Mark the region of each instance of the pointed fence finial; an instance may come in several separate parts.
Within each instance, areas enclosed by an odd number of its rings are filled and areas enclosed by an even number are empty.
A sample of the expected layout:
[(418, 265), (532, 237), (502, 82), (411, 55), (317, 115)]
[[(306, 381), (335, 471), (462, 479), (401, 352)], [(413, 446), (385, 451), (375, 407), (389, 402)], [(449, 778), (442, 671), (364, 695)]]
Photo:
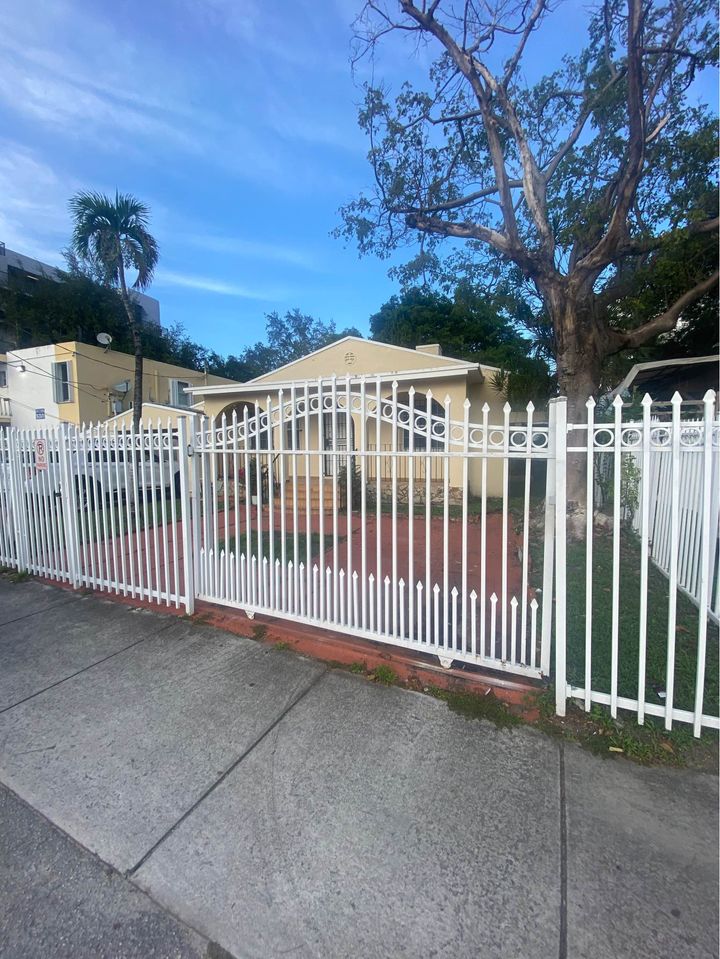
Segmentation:
[(641, 406), (648, 408), (652, 406), (653, 401), (650, 395), (646, 392), (643, 397), (641, 401)]
[(623, 401), (621, 395), (617, 394), (614, 399), (612, 405), (617, 409), (623, 408)]

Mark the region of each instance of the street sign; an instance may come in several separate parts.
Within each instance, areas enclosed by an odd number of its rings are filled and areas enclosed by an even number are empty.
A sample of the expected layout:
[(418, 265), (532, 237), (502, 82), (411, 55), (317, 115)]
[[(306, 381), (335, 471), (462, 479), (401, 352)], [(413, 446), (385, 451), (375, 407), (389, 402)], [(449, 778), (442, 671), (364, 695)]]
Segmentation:
[(47, 450), (46, 440), (41, 438), (34, 441), (35, 465), (38, 471), (48, 469)]
[(45, 420), (45, 408), (35, 408), (35, 416), (36, 420)]

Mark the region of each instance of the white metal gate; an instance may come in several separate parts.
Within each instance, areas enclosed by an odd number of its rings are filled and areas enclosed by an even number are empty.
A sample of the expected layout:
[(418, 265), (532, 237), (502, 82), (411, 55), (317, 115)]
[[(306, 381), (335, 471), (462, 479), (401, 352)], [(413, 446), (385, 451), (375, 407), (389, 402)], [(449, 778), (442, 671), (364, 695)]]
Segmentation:
[(139, 430), (110, 428), (107, 424), (85, 427), (63, 426), (32, 431), (12, 429), (0, 433), (0, 564), (63, 582), (164, 604), (193, 610), (194, 590), (191, 574), (190, 491), (188, 483), (186, 423), (182, 418), (176, 427), (169, 423), (141, 424)]
[[(195, 511), (195, 577), (200, 598), (278, 616), (433, 654), (446, 666), (456, 660), (538, 677), (549, 672), (550, 606), (542, 598), (551, 594), (553, 547), (531, 553), (533, 530), (540, 545), (547, 527), (552, 542), (554, 491), (544, 488), (535, 510), (531, 483), (533, 464), (551, 459), (551, 426), (534, 424), (532, 403), (520, 423), (512, 423), (508, 405), (501, 424), (490, 424), (487, 405), (480, 423), (469, 422), (469, 402), (455, 412), (448, 397), (439, 415), (431, 394), (409, 393), (407, 403), (398, 402), (396, 382), (390, 389), (377, 378), (322, 379), (269, 397), (263, 406), (212, 422), (196, 436), (194, 487), (201, 490), (201, 508)], [(517, 497), (510, 503), (510, 480), (519, 484)], [(389, 472), (380, 468), (380, 458), (389, 462)], [(354, 436), (355, 450), (346, 440)]]

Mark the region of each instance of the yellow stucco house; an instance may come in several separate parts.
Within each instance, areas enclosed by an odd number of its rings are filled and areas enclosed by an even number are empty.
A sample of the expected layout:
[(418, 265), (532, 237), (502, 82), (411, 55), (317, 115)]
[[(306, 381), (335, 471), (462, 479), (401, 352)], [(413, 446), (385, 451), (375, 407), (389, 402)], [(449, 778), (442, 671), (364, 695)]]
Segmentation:
[[(134, 356), (74, 341), (9, 351), (4, 358), (0, 412), (6, 412), (8, 425), (21, 428), (56, 426), (62, 422), (77, 425), (109, 421), (130, 423), (134, 376)], [(175, 423), (179, 415), (187, 415), (193, 402), (186, 389), (199, 385), (214, 387), (234, 385), (232, 380), (145, 358), (143, 377), (143, 418)]]
[[(317, 395), (319, 377), (324, 380), (325, 410), (333, 376), (337, 377), (337, 393), (346, 390), (349, 376), (351, 391), (357, 392), (361, 378), (366, 377), (365, 386), (368, 398), (376, 398), (379, 383), (382, 400), (390, 399), (395, 388), (398, 404), (408, 406), (411, 387), (415, 392), (414, 407), (418, 413), (427, 410), (427, 390), (432, 392), (431, 408), (434, 415), (444, 417), (446, 399), (450, 399), (450, 417), (455, 422), (463, 422), (465, 400), (470, 401), (470, 423), (482, 423), (484, 404), (489, 405), (489, 424), (502, 425), (505, 397), (491, 385), (497, 368), (444, 356), (438, 344), (423, 345), (412, 349), (349, 336), (243, 384), (199, 384), (188, 389), (195, 402), (201, 402), (205, 414), (218, 424), (224, 414), (229, 421), (234, 411), (240, 421), (245, 413), (252, 419), (256, 410), (265, 411), (269, 400), (276, 409), (282, 395), (283, 404), (289, 404), (292, 391), (299, 400), (307, 389)], [(352, 410), (349, 438), (344, 407), (339, 402), (333, 423), (332, 408), (324, 413), (321, 428), (318, 416), (309, 418), (309, 436), (303, 437), (305, 419), (299, 415), (296, 428), (300, 434), (294, 440), (288, 423), (281, 443), (278, 426), (272, 433), (272, 450), (295, 449), (331, 450), (334, 441), (338, 450), (357, 450), (362, 428), (360, 411)], [(382, 422), (379, 440), (380, 450), (387, 455), (368, 458), (368, 478), (374, 479), (379, 467), (383, 481), (390, 478), (391, 449), (407, 449), (409, 431), (399, 429), (394, 441), (392, 423)], [(501, 462), (497, 460), (489, 464), (487, 493), (499, 496), (501, 489)], [(481, 461), (477, 458), (469, 463), (469, 492), (479, 492), (481, 487)], [(462, 465), (459, 457), (450, 461), (450, 486), (457, 491), (462, 486)], [(366, 449), (377, 452), (376, 419), (369, 416), (366, 425)], [(440, 483), (443, 465), (437, 457), (431, 464), (432, 482)], [(322, 458), (312, 457), (310, 475), (318, 475)], [(418, 480), (423, 476), (424, 462), (418, 460)], [(442, 450), (442, 441), (432, 441), (432, 450)], [(399, 468), (407, 471), (407, 458), (401, 458)], [(415, 447), (419, 450), (422, 439), (418, 434)]]

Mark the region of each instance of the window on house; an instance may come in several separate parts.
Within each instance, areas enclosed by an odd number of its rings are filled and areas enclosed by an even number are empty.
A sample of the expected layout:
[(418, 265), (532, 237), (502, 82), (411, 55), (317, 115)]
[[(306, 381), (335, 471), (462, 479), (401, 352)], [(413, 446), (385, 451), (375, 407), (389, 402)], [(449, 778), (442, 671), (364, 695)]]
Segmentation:
[(71, 375), (71, 369), (69, 360), (52, 364), (53, 390), (54, 401), (59, 404), (69, 402), (72, 398)]
[(190, 395), (185, 393), (184, 390), (190, 387), (191, 383), (180, 380), (170, 380), (170, 397), (171, 405), (179, 407), (190, 407), (192, 401)]
[(295, 424), (291, 421), (286, 422), (285, 427), (285, 449), (296, 451), (303, 448), (303, 423), (296, 419)]
[(0, 388), (4, 388), (7, 387), (7, 375), (5, 363), (4, 365), (0, 365)]

